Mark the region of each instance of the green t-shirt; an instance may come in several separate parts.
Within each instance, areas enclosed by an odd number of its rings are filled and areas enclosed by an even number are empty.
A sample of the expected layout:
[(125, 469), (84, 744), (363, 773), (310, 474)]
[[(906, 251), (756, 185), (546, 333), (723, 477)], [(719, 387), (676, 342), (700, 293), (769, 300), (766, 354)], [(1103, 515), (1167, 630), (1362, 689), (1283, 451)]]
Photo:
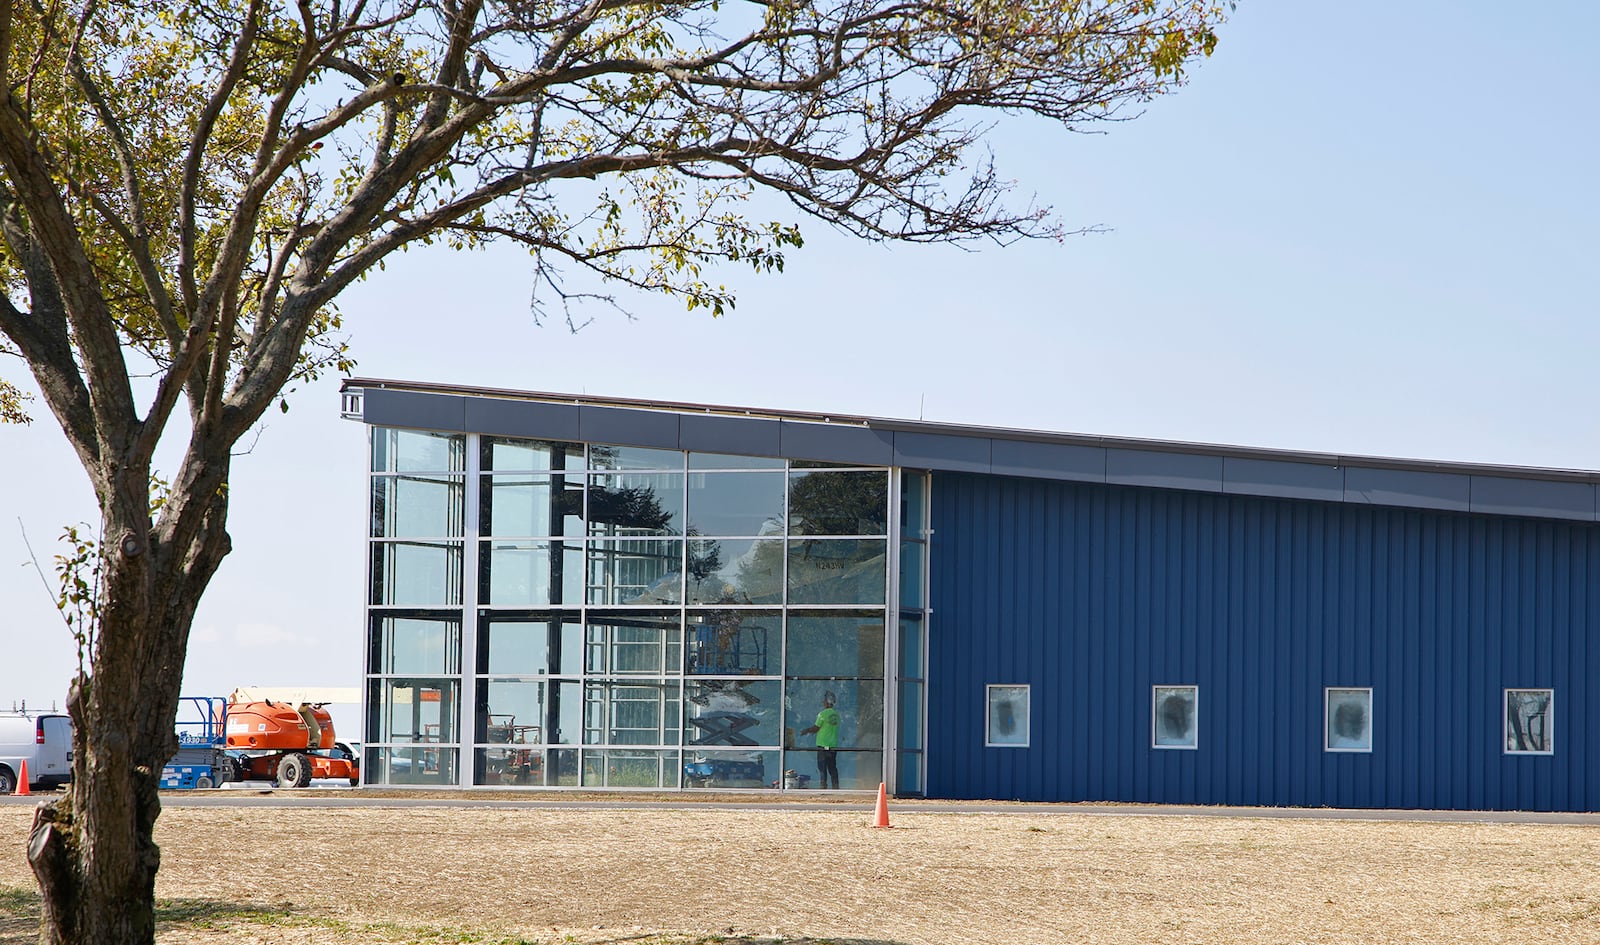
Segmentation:
[(832, 749), (838, 747), (838, 735), (841, 718), (839, 712), (831, 707), (826, 707), (819, 712), (814, 723), (817, 727), (816, 740), (817, 747)]

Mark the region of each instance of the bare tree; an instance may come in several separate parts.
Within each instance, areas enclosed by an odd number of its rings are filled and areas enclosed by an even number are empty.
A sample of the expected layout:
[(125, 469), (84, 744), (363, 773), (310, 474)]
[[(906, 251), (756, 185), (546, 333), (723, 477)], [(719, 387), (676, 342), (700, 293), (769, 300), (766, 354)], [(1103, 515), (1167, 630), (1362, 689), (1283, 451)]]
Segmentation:
[[(506, 239), (530, 248), (543, 311), (569, 318), (580, 272), (607, 286), (667, 294), (720, 313), (732, 295), (703, 278), (703, 266), (728, 260), (775, 271), (802, 238), (793, 222), (754, 220), (740, 209), (755, 191), (781, 193), (799, 212), (868, 239), (1007, 241), (1059, 232), (1042, 208), (1007, 203), (1007, 186), (978, 150), (990, 114), (1027, 112), (1076, 128), (1132, 117), (1140, 103), (1181, 84), (1185, 64), (1212, 51), (1221, 10), (1204, 0), (298, 0), (20, 0), (0, 5), (0, 163), (0, 334), (21, 358), (88, 475), (102, 515), (95, 620), (81, 639), (87, 661), (68, 698), (77, 729), (71, 792), (38, 815), (28, 853), (44, 894), (42, 936), (47, 942), (152, 942), (159, 771), (176, 746), (172, 724), (195, 605), (227, 552), (230, 450), (297, 379), (348, 366), (332, 304), (341, 291), (411, 244), (441, 241), (461, 248)], [(188, 441), (165, 495), (152, 496), (152, 451), (165, 435)], [(0, 387), (0, 404), (15, 414), (15, 387)]]

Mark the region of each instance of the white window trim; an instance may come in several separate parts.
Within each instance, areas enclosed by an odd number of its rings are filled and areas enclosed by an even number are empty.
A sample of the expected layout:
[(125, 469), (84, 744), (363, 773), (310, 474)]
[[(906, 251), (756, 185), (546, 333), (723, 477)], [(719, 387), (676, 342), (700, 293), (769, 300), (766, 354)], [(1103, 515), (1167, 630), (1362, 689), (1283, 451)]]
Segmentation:
[[(1157, 684), (1151, 686), (1151, 717), (1150, 744), (1152, 749), (1165, 750), (1197, 750), (1200, 725), (1200, 711), (1199, 688), (1198, 684)], [(1158, 714), (1157, 693), (1164, 689), (1189, 689), (1194, 691), (1194, 715), (1193, 722), (1195, 736), (1193, 744), (1159, 744), (1157, 738), (1157, 724)]]
[[(1373, 687), (1330, 686), (1324, 688), (1324, 751), (1331, 753), (1372, 753), (1375, 740), (1375, 726), (1374, 705), (1372, 695)], [(1330, 726), (1331, 694), (1335, 692), (1367, 692), (1367, 710), (1369, 715), (1368, 730), (1368, 746), (1353, 748), (1336, 748), (1329, 745)]]
[[(1523, 756), (1548, 756), (1554, 754), (1556, 720), (1555, 691), (1553, 687), (1506, 687), (1503, 691), (1501, 705), (1502, 735), (1501, 743), (1503, 754)], [(1515, 750), (1509, 747), (1510, 743), (1509, 696), (1513, 692), (1545, 692), (1551, 694), (1548, 710), (1548, 724), (1547, 741), (1550, 747), (1544, 750)]]
[[(1031, 722), (1031, 684), (1012, 683), (1014, 684), (986, 684), (986, 695), (984, 709), (985, 731), (985, 747), (1006, 748), (1030, 748), (1032, 731)], [(994, 689), (1022, 689), (1025, 694), (1027, 712), (1025, 716), (1026, 736), (1022, 742), (993, 742), (990, 730), (992, 695)]]

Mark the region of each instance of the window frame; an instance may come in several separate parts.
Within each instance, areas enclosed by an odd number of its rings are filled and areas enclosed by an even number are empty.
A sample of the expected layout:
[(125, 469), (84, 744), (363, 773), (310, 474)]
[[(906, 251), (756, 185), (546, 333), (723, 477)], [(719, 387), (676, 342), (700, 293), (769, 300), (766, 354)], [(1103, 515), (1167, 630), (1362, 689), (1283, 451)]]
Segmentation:
[[(1555, 752), (1555, 689), (1551, 687), (1505, 687), (1502, 692), (1502, 737), (1501, 742), (1503, 755), (1534, 756), (1552, 756)], [(1534, 693), (1548, 693), (1549, 699), (1545, 713), (1548, 723), (1545, 741), (1548, 747), (1542, 750), (1518, 749), (1511, 748), (1510, 701), (1511, 693)]]
[[(1011, 684), (985, 684), (985, 748), (1020, 748), (1025, 749), (1031, 747), (1031, 684), (1009, 683)], [(991, 728), (991, 722), (993, 715), (995, 690), (1021, 690), (1023, 695), (1024, 711), (1022, 715), (1022, 741), (995, 741)]]
[[(1197, 750), (1200, 726), (1199, 684), (1153, 684), (1151, 688), (1151, 732), (1150, 745), (1152, 749), (1167, 750)], [(1185, 690), (1192, 690), (1194, 711), (1192, 720), (1193, 736), (1189, 743), (1160, 743), (1159, 738), (1158, 724), (1159, 712), (1159, 694), (1164, 690)]]
[[(1375, 733), (1373, 687), (1345, 686), (1326, 686), (1324, 690), (1324, 698), (1323, 751), (1329, 753), (1372, 753), (1374, 749)], [(1364, 747), (1335, 747), (1331, 746), (1332, 732), (1332, 698), (1335, 693), (1366, 693), (1366, 710), (1368, 719), (1366, 727), (1366, 743)]]

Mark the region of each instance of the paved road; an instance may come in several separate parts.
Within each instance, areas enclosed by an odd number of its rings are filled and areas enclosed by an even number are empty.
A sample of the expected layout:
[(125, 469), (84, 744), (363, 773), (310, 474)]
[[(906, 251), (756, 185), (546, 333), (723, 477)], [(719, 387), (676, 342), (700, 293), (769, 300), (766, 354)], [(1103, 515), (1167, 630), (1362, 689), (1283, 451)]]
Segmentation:
[[(871, 812), (876, 797), (870, 794), (834, 796), (826, 800), (782, 799), (713, 799), (698, 795), (694, 799), (632, 798), (624, 795), (568, 797), (530, 793), (526, 797), (476, 796), (471, 792), (443, 796), (432, 792), (427, 796), (410, 797), (334, 788), (283, 790), (239, 788), (231, 790), (196, 792), (163, 792), (162, 803), (167, 808), (238, 807), (331, 808), (423, 808), (456, 807), (496, 809), (573, 809), (754, 810), (763, 811), (834, 810)], [(1368, 810), (1313, 808), (1279, 808), (1155, 805), (1045, 804), (1009, 802), (890, 800), (891, 814), (955, 813), (1099, 816), (1103, 817), (1156, 816), (1477, 823), (1517, 823), (1600, 826), (1600, 812)], [(0, 796), (0, 805), (31, 805), (52, 795), (36, 793), (32, 796)]]

